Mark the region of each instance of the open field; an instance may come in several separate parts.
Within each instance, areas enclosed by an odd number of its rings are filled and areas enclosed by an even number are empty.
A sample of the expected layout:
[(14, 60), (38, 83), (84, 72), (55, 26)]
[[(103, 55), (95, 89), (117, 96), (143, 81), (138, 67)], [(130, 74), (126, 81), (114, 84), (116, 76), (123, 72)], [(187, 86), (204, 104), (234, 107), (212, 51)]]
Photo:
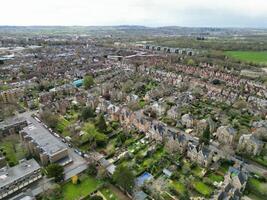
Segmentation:
[(242, 61), (255, 63), (258, 64), (267, 64), (267, 51), (227, 51), (224, 53), (228, 56)]

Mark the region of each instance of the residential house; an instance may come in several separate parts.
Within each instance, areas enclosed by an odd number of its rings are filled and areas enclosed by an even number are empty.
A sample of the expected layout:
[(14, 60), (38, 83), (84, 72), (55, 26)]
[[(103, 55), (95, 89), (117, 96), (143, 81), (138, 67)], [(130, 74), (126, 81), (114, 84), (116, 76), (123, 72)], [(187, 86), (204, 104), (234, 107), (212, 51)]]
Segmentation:
[(216, 136), (219, 142), (223, 144), (229, 144), (229, 145), (233, 144), (235, 138), (237, 134), (237, 131), (233, 128), (229, 126), (222, 126), (218, 128), (215, 134), (216, 134)]
[(238, 145), (238, 149), (240, 152), (244, 152), (248, 154), (255, 155), (259, 155), (261, 152), (264, 145), (264, 143), (263, 142), (259, 140), (251, 134), (245, 134), (240, 137)]
[(186, 114), (182, 116), (181, 121), (184, 126), (186, 126), (186, 128), (192, 128), (193, 126), (193, 118), (190, 114)]
[(215, 160), (215, 156), (216, 152), (214, 152), (208, 148), (206, 147), (201, 147), (195, 142), (189, 142), (188, 145), (187, 153), (187, 157), (189, 157), (191, 161), (195, 162), (201, 165), (202, 166), (207, 167)]
[(223, 183), (219, 192), (215, 197), (214, 199), (219, 200), (240, 200), (242, 196), (242, 192), (245, 190), (247, 182), (248, 177), (246, 172), (240, 168), (240, 169), (232, 167), (230, 167), (227, 173), (224, 178), (224, 183)]

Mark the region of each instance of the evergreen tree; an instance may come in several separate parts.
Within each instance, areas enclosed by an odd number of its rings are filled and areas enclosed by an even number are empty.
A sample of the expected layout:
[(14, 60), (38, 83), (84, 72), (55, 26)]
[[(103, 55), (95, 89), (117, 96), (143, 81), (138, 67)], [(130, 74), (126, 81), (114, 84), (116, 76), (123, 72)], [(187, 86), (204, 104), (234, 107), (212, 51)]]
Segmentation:
[(107, 130), (107, 127), (105, 119), (103, 114), (100, 114), (97, 121), (96, 125), (99, 131), (104, 132), (104, 134)]

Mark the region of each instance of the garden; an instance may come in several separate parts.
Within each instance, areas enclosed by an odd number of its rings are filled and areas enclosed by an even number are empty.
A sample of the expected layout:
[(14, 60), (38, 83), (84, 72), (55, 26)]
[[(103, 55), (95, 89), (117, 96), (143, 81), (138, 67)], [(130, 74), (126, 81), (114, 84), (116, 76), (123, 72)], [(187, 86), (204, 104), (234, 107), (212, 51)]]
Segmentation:
[(250, 178), (249, 177), (248, 182), (246, 187), (245, 194), (246, 194), (253, 199), (267, 199), (267, 180), (262, 177), (255, 176)]
[(62, 186), (62, 192), (64, 199), (69, 200), (75, 200), (88, 195), (93, 192), (97, 190), (102, 186), (103, 182), (100, 181), (90, 176), (84, 175), (79, 178), (79, 182), (80, 183), (74, 184), (70, 181), (71, 182), (68, 182)]
[(25, 149), (20, 141), (19, 137), (17, 134), (13, 134), (13, 135), (8, 136), (1, 140), (0, 143), (0, 151), (6, 158), (7, 162), (11, 167), (17, 164), (18, 164), (19, 160), (24, 159), (27, 154), (27, 153)]

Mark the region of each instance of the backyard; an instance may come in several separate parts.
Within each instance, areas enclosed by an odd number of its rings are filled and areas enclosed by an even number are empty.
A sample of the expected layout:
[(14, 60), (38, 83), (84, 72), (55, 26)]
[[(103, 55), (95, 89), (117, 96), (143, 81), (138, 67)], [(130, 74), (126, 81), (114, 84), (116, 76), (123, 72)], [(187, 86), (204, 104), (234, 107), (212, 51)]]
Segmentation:
[(6, 137), (0, 141), (0, 150), (5, 156), (7, 161), (10, 166), (14, 166), (14, 165), (18, 164), (19, 160), (23, 159), (26, 155), (26, 151), (22, 144), (19, 142), (20, 140), (18, 135), (12, 135)]
[(71, 123), (62, 116), (60, 116), (58, 120), (58, 122), (56, 126), (56, 130), (64, 136), (69, 136), (70, 134), (68, 130), (69, 129), (67, 129), (70, 124)]
[(267, 199), (267, 182), (261, 178), (249, 178), (246, 188), (246, 193), (248, 193), (248, 196), (254, 196), (259, 199)]
[(200, 181), (193, 181), (192, 186), (193, 184), (194, 189), (199, 193), (206, 197), (210, 197), (214, 189), (211, 187)]
[(80, 183), (79, 183), (76, 185), (75, 185), (71, 182), (67, 182), (67, 183), (63, 185), (62, 190), (64, 198), (64, 199), (69, 200), (74, 200), (79, 199), (84, 196), (86, 196), (98, 189), (101, 186), (102, 182), (92, 177), (84, 175), (85, 176), (80, 177)]

